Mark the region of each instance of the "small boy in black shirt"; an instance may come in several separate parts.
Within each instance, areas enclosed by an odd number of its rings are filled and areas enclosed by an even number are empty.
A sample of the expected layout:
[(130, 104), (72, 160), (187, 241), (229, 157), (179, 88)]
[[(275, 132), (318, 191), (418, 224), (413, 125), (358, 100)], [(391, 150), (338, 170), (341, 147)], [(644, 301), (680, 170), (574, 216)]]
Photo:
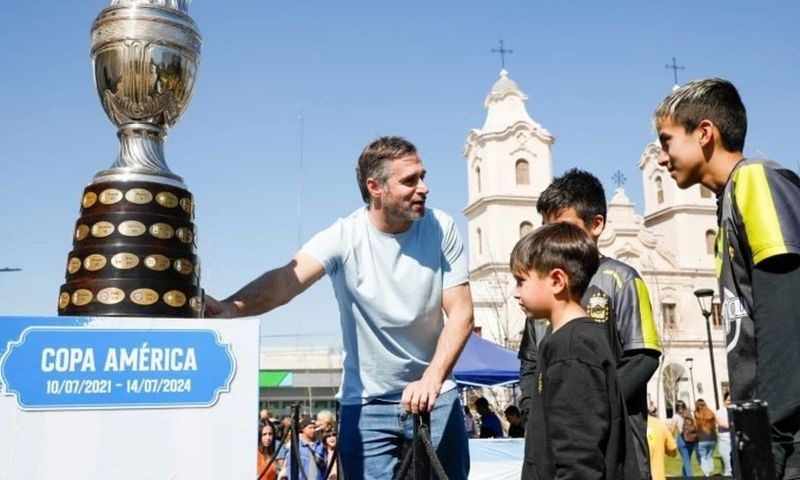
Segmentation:
[(515, 296), (530, 318), (550, 319), (553, 333), (540, 344), (538, 373), (532, 397), (531, 412), (536, 428), (525, 433), (533, 441), (537, 479), (541, 480), (560, 479), (634, 479), (639, 477), (624, 401), (616, 378), (616, 362), (603, 325), (588, 317), (579, 302), (598, 266), (599, 258), (597, 247), (584, 231), (571, 224), (563, 222), (543, 226), (520, 240), (511, 253), (510, 269), (517, 282)]

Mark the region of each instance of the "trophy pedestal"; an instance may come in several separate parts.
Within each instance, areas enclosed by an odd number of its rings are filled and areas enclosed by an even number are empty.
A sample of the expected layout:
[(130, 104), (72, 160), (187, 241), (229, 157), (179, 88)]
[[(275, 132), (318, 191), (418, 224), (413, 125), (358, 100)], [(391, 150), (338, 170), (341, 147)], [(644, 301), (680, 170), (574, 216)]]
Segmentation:
[(80, 217), (76, 223), (72, 250), (68, 257), (65, 284), (61, 286), (58, 307), (58, 315), (85, 316), (200, 317), (203, 311), (199, 261), (196, 255), (196, 232), (194, 224), (194, 202), (188, 190), (174, 185), (148, 181), (103, 181), (86, 186), (81, 203)]

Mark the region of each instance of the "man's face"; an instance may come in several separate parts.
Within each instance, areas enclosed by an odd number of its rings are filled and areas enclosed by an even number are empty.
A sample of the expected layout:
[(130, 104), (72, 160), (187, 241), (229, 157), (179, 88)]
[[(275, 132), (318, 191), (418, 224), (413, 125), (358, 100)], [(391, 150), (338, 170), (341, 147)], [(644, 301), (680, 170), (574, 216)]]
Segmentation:
[(394, 220), (405, 221), (414, 221), (424, 217), (426, 198), (429, 190), (424, 181), (426, 172), (421, 161), (417, 155), (409, 155), (388, 162), (389, 176), (383, 187), (382, 204), (387, 216)]
[(583, 219), (579, 216), (574, 207), (569, 207), (543, 219), (545, 225), (560, 222), (569, 223), (578, 227), (585, 232), (596, 242), (602, 232), (604, 225), (604, 221), (601, 215), (597, 215), (592, 225), (587, 225)]
[(521, 419), (518, 415), (511, 413), (506, 413), (505, 416), (507, 421), (512, 425), (518, 425), (521, 423)]
[(315, 426), (313, 423), (306, 426), (302, 429), (302, 432), (307, 441), (314, 441), (315, 439)]
[(699, 128), (688, 134), (683, 126), (673, 122), (669, 119), (663, 119), (658, 129), (659, 139), (662, 150), (658, 160), (659, 165), (666, 168), (679, 187), (684, 189), (701, 182), (702, 170), (705, 165), (705, 159), (700, 141), (701, 130)]
[(525, 313), (536, 318), (548, 318), (551, 295), (549, 280), (547, 276), (541, 276), (536, 272), (532, 270), (520, 276), (515, 275), (516, 285), (514, 296)]

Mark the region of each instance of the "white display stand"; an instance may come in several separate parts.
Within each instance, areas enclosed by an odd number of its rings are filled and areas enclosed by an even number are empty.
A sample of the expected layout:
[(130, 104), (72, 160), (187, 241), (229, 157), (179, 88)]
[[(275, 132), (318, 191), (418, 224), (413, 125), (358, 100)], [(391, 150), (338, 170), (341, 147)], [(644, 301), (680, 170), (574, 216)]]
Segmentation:
[(0, 317), (0, 476), (0, 480), (185, 480), (254, 479), (256, 468), (259, 333), (257, 318), (231, 320), (49, 317)]

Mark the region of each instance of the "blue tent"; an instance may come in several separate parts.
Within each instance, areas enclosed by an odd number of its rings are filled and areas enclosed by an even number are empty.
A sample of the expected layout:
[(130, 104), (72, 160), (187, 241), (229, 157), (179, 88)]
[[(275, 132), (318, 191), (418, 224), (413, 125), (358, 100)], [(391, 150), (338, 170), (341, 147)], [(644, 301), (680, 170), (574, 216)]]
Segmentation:
[(473, 333), (469, 338), (463, 351), (454, 368), (454, 375), (458, 384), (462, 385), (480, 387), (493, 387), (514, 384), (519, 382), (519, 374), (520, 364), (516, 352), (484, 339)]

